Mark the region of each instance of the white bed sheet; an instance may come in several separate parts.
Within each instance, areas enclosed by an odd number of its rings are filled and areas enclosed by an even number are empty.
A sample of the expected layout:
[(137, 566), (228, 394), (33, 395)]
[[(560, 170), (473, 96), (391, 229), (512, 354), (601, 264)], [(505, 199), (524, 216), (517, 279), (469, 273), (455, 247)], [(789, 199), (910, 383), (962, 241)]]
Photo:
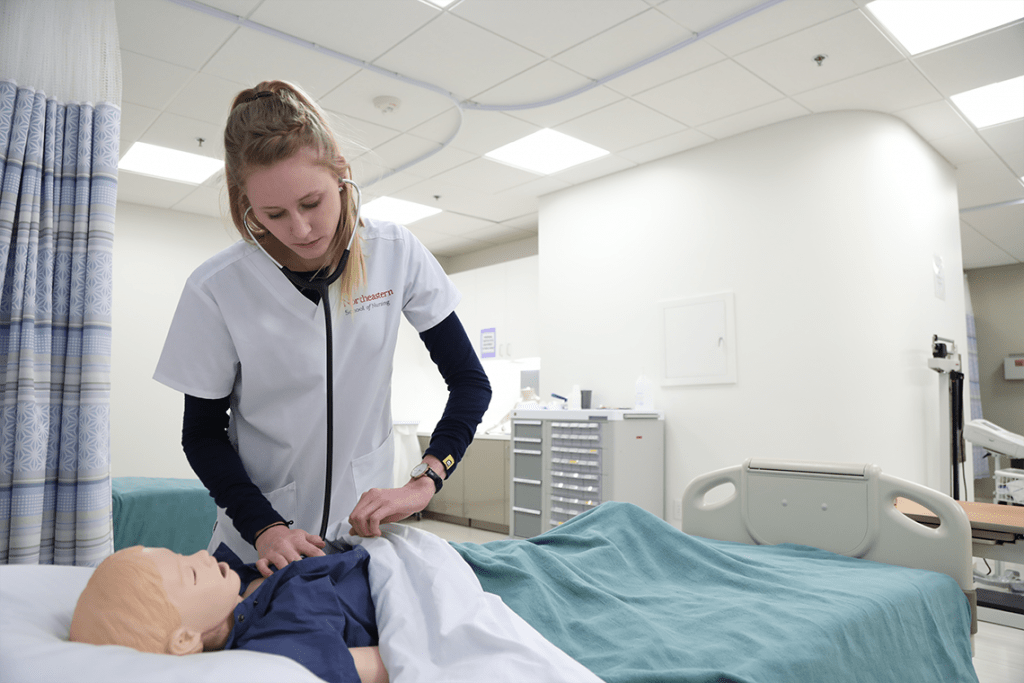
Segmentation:
[(447, 542), (427, 532), (409, 526), (385, 525), (385, 537), (369, 539), (347, 538), (348, 543), (361, 544), (370, 554), (370, 587), (376, 610), (380, 640), (380, 652), (392, 683), (420, 683), (437, 681), (447, 683), (527, 683), (531, 682), (602, 683), (600, 678), (554, 645), (503, 603), (499, 596), (484, 592), (471, 568)]
[[(377, 613), (381, 654), (393, 683), (433, 681), (498, 682), (556, 681), (600, 683), (597, 677), (544, 638), (493, 595), (484, 593), (471, 569), (444, 540), (421, 530), (399, 525), (385, 525), (385, 538), (369, 539), (346, 538), (347, 542), (363, 544), (370, 554), (370, 582)], [(93, 569), (78, 567), (40, 566), (0, 566), (0, 683), (176, 683), (182, 681), (220, 683), (293, 683), (322, 682), (292, 659), (250, 651), (222, 651), (181, 657), (141, 653), (126, 647), (86, 645), (67, 641), (74, 606)]]

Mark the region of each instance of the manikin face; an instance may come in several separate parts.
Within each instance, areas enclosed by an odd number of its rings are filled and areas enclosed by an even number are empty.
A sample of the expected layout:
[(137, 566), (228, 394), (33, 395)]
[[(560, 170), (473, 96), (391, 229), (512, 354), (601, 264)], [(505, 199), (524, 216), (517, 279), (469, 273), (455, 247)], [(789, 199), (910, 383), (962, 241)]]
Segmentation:
[(242, 599), (239, 595), (240, 577), (224, 563), (219, 563), (205, 551), (200, 551), (192, 555), (184, 556), (164, 548), (145, 548), (140, 552), (155, 565), (162, 578), (165, 591), (170, 602), (177, 608), (182, 620), (182, 628), (202, 635), (204, 650), (222, 649), (233, 624), (233, 611)]
[(273, 256), (285, 266), (296, 271), (312, 271), (324, 266), (328, 248), (337, 230), (341, 214), (341, 199), (339, 191), (339, 181), (319, 160), (315, 150), (307, 147), (288, 158), (267, 167), (258, 168), (249, 175), (245, 190), (257, 219), (288, 251), (268, 249)]

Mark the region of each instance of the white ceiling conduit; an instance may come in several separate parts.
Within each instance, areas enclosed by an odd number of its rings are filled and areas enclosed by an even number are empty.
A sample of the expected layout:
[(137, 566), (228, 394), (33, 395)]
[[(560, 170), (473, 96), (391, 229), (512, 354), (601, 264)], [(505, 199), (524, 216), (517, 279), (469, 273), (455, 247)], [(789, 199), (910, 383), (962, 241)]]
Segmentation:
[(569, 92), (540, 101), (514, 104), (484, 104), (465, 99), (438, 86), (385, 69), (359, 59), (250, 20), (203, 4), (195, 0), (167, 0), (170, 2), (265, 34), (412, 86), (424, 89), (447, 98), (455, 105), (458, 121), (454, 131), (440, 146), (365, 183), (371, 185), (409, 168), (431, 157), (449, 146), (459, 134), (462, 126), (464, 110), (491, 111), (499, 112), (525, 110), (547, 106), (575, 97), (658, 60), (779, 3), (784, 0), (768, 0), (697, 33), (655, 54)]

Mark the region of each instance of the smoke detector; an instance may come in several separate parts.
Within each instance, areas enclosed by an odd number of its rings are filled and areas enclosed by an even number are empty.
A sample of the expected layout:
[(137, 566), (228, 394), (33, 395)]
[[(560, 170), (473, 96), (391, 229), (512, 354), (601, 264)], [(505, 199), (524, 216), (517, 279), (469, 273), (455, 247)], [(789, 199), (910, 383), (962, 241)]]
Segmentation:
[(391, 113), (398, 109), (401, 104), (401, 100), (396, 97), (390, 96), (378, 96), (373, 99), (373, 103), (376, 108), (385, 114)]

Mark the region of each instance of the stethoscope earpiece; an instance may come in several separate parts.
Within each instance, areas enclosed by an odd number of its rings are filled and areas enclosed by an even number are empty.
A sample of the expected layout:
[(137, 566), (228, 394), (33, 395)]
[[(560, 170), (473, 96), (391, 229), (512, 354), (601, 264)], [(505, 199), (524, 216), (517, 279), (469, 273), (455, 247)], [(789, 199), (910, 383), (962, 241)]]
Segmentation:
[[(354, 189), (356, 196), (356, 206), (354, 226), (347, 246), (342, 256), (337, 273), (338, 277), (343, 271), (358, 228), (361, 223), (361, 209), (362, 199), (360, 186), (355, 182), (349, 179), (342, 178), (339, 187), (339, 193), (343, 192), (345, 183)], [(262, 245), (254, 233), (247, 219), (248, 215), (253, 210), (250, 204), (242, 216), (243, 225), (252, 240), (267, 257), (280, 269), (286, 268), (270, 255)], [(261, 232), (268, 232), (264, 227)]]

